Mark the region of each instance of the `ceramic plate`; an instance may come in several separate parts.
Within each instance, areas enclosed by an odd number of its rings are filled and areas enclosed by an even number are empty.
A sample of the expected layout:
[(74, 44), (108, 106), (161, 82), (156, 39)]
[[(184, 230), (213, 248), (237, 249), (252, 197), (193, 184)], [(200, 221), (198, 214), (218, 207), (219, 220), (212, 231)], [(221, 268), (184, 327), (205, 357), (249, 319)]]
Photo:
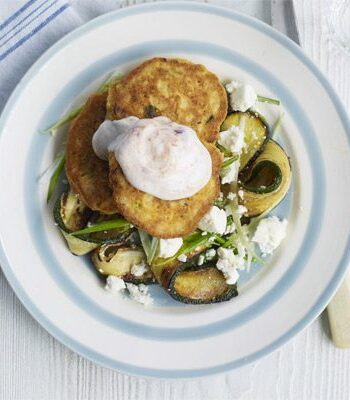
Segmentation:
[[(225, 9), (202, 4), (187, 2), (148, 4), (121, 10), (96, 19), (66, 36), (40, 58), (21, 81), (7, 104), (0, 121), (0, 181), (1, 185), (0, 210), (1, 265), (7, 278), (18, 296), (29, 311), (52, 335), (73, 350), (98, 363), (128, 373), (154, 377), (181, 378), (208, 375), (240, 367), (269, 353), (292, 337), (321, 312), (343, 276), (349, 258), (350, 204), (350, 172), (349, 124), (344, 110), (326, 79), (295, 44), (266, 25), (256, 20)], [(239, 285), (240, 295), (229, 302), (207, 306), (186, 306), (172, 300), (158, 288), (152, 288), (155, 304), (148, 309), (126, 298), (107, 294), (87, 259), (72, 256), (67, 250), (52, 219), (51, 210), (46, 204), (47, 178), (42, 173), (52, 162), (64, 138), (61, 132), (54, 138), (38, 133), (98, 86), (111, 70), (126, 71), (149, 57), (159, 56), (182, 57), (204, 64), (223, 79), (234, 78), (252, 83), (260, 94), (280, 99), (285, 113), (277, 138), (290, 156), (293, 168), (293, 182), (290, 195), (274, 213), (289, 220), (288, 235), (282, 246), (263, 268), (256, 268), (242, 276)], [(271, 121), (277, 118), (282, 108), (266, 106)]]

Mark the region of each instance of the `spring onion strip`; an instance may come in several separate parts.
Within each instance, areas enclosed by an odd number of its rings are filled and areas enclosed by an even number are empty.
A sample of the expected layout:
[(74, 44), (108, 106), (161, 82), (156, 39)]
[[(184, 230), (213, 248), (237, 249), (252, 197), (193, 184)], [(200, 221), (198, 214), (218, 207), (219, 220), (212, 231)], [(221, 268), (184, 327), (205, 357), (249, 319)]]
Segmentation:
[(112, 219), (114, 220), (103, 221), (95, 224), (83, 229), (69, 233), (74, 236), (77, 235), (82, 235), (97, 232), (112, 230), (114, 229), (127, 227), (130, 226), (129, 222), (122, 218)]
[(149, 256), (148, 260), (147, 260), (149, 264), (152, 264), (153, 260), (156, 258), (159, 248), (160, 241), (158, 238), (152, 237), (150, 249)]
[(189, 253), (198, 247), (202, 246), (208, 243), (213, 236), (208, 234), (209, 235), (202, 236), (201, 232), (197, 232), (193, 234), (192, 234), (187, 237), (184, 238), (184, 242), (182, 246), (174, 256), (164, 259), (159, 259), (162, 261), (156, 262), (157, 267), (158, 266), (162, 266), (172, 262), (176, 260), (179, 256), (188, 254)]
[(219, 150), (223, 153), (225, 157), (232, 157), (233, 155), (232, 153), (223, 146), (218, 143), (216, 145)]
[(52, 196), (53, 195), (58, 184), (59, 178), (64, 168), (65, 162), (65, 154), (63, 154), (59, 159), (56, 167), (50, 179), (47, 196), (47, 203), (49, 202)]
[(109, 74), (107, 78), (98, 89), (98, 93), (103, 93), (107, 91), (110, 85), (115, 83), (121, 79), (122, 75), (120, 72), (111, 72), (113, 73)]
[(259, 102), (263, 102), (276, 105), (280, 105), (280, 100), (276, 99), (274, 99), (258, 95), (257, 98), (257, 99)]
[(48, 128), (42, 131), (39, 132), (42, 134), (50, 134), (54, 137), (57, 132), (57, 130), (66, 124), (74, 119), (81, 111), (83, 107), (84, 106), (81, 106), (71, 111), (67, 114), (65, 115), (52, 125)]
[[(54, 137), (58, 130), (58, 129), (70, 122), (80, 113), (84, 105), (82, 105), (69, 112), (48, 128), (39, 132), (42, 134), (50, 134)], [(112, 84), (120, 80), (122, 75), (118, 72), (119, 73), (115, 73), (110, 74), (107, 78), (102, 84), (97, 91), (97, 93), (104, 93), (108, 88)]]
[(239, 156), (235, 156), (228, 158), (223, 162), (221, 166), (221, 170), (222, 170), (226, 169), (236, 161), (239, 159)]
[(153, 237), (144, 231), (140, 229), (138, 229), (139, 235), (141, 242), (143, 248), (146, 255), (146, 257), (147, 261), (150, 265), (156, 257), (159, 249), (159, 245), (160, 241), (158, 238)]

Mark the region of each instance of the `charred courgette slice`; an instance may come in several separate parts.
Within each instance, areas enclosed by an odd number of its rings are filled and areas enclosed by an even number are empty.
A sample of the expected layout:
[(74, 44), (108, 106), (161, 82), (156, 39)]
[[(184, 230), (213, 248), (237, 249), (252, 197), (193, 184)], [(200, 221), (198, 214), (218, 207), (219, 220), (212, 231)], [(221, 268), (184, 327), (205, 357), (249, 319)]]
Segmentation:
[(71, 252), (76, 255), (83, 255), (88, 253), (97, 247), (101, 244), (110, 243), (130, 243), (133, 236), (133, 229), (126, 227), (101, 232), (97, 232), (81, 235), (71, 235), (71, 233), (85, 228), (88, 222), (95, 223), (108, 219), (112, 219), (116, 216), (104, 216), (98, 213), (93, 213), (81, 200), (78, 195), (71, 191), (67, 193), (63, 193), (56, 203), (54, 210), (54, 218), (56, 223), (59, 227), (66, 241)]
[[(92, 256), (92, 261), (98, 272), (103, 275), (111, 275), (119, 277), (126, 281), (138, 284), (141, 283), (147, 284), (156, 282), (155, 281), (153, 274), (149, 267), (146, 264), (146, 257), (144, 251), (138, 247), (130, 247), (113, 244), (107, 244), (101, 246), (93, 251)], [(146, 266), (146, 271), (140, 276), (135, 276), (132, 272), (132, 266), (143, 264)]]
[(58, 199), (54, 208), (54, 218), (64, 237), (70, 250), (73, 254), (78, 256), (86, 254), (96, 248), (98, 244), (89, 242), (70, 235), (71, 232), (76, 231), (85, 227), (91, 215), (92, 211), (80, 200), (79, 196), (71, 191), (67, 193), (63, 193), (59, 199)]
[(206, 263), (201, 266), (195, 265), (198, 257), (196, 256), (191, 258), (185, 263), (175, 260), (164, 265), (154, 265), (151, 267), (155, 277), (161, 286), (176, 300), (184, 303), (195, 304), (207, 304), (226, 301), (237, 295), (237, 290), (236, 286), (227, 284), (223, 275), (215, 266), (213, 262)]
[(235, 112), (227, 116), (221, 127), (221, 131), (228, 130), (232, 126), (241, 126), (244, 130), (244, 136), (245, 146), (240, 157), (240, 170), (244, 169), (248, 162), (256, 157), (269, 134), (268, 128), (266, 124), (258, 114), (247, 111), (248, 112)]
[(184, 265), (178, 268), (170, 279), (169, 286), (169, 293), (174, 299), (184, 303), (195, 304), (209, 304), (227, 301), (238, 295), (237, 286), (235, 285), (228, 285), (221, 271), (218, 270), (213, 263), (208, 263), (200, 267), (188, 265)]
[(241, 172), (239, 177), (240, 181), (240, 187), (243, 191), (243, 200), (240, 202), (248, 209), (246, 216), (251, 217), (259, 215), (272, 209), (282, 201), (286, 194), (290, 186), (291, 178), (292, 174), (290, 162), (288, 157), (280, 145), (278, 145), (273, 139), (268, 139), (259, 156), (254, 160)]

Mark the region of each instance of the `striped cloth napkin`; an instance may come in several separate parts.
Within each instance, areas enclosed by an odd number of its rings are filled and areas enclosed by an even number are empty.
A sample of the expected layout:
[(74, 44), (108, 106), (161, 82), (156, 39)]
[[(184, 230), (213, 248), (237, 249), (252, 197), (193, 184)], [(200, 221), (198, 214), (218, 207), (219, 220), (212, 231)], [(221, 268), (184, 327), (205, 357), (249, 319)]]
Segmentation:
[[(125, 5), (124, 1), (118, 0), (1, 0), (0, 5), (0, 113), (3, 108), (9, 96), (17, 84), (28, 69), (46, 49), (67, 33), (80, 25), (97, 16)], [(66, 67), (69, 68), (69, 62)]]

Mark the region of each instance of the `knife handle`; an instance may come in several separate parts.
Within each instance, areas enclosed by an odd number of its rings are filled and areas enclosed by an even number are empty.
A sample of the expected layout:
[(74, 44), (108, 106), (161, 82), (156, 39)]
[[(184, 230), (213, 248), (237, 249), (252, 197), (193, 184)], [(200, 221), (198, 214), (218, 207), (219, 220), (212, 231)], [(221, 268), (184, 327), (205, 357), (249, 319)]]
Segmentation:
[(350, 271), (346, 273), (344, 280), (334, 296), (328, 305), (327, 309), (328, 313), (331, 332), (333, 341), (336, 346), (340, 348), (350, 348)]

